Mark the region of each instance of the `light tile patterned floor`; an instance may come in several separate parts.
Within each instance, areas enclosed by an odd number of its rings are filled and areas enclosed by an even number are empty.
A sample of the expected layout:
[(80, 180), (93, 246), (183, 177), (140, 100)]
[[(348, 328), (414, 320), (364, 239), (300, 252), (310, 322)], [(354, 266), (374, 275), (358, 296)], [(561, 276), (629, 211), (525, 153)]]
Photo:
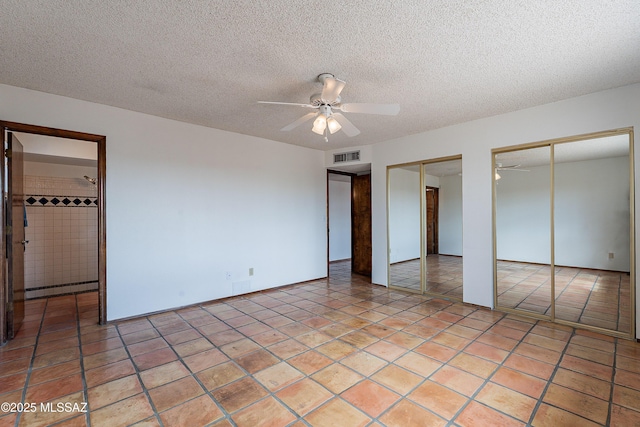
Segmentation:
[(0, 414), (0, 426), (82, 425), (103, 426), (140, 425), (149, 426), (432, 426), (640, 426), (640, 344), (439, 299), (388, 290), (348, 273), (348, 263), (333, 264), (331, 278), (102, 326), (96, 325), (96, 293), (29, 301), (26, 322), (18, 337), (0, 350), (0, 402), (27, 403), (88, 403), (88, 413), (50, 412)]

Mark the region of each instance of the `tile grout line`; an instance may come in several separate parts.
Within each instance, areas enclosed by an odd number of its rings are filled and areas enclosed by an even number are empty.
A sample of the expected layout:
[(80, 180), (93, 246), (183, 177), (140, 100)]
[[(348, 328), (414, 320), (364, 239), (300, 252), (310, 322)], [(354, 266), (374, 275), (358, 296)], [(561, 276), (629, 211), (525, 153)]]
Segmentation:
[[(424, 343), (430, 342), (435, 334), (428, 338), (426, 338), (403, 331), (406, 327), (417, 324), (419, 322), (438, 313), (455, 304), (455, 302), (447, 300), (441, 297), (439, 298), (429, 297), (425, 299), (423, 295), (420, 295), (422, 301), (421, 301), (394, 314), (395, 315), (405, 311), (423, 316), (420, 320), (411, 321), (401, 329), (397, 329), (383, 324), (382, 326), (393, 330), (393, 332), (384, 337), (378, 338), (378, 342), (383, 341), (390, 344), (397, 345), (395, 343), (387, 341), (386, 338), (401, 332), (418, 338), (424, 340)], [(408, 392), (403, 395), (396, 392), (396, 391), (389, 388), (385, 385), (371, 379), (371, 376), (381, 371), (390, 365), (396, 366), (400, 369), (407, 370), (407, 372), (411, 372), (411, 371), (403, 367), (397, 365), (395, 362), (410, 353), (416, 354), (415, 353), (416, 346), (412, 348), (405, 348), (406, 351), (401, 355), (389, 361), (383, 358), (387, 362), (386, 366), (379, 368), (369, 375), (363, 375), (364, 378), (346, 389), (336, 396), (344, 400), (340, 394), (341, 394), (361, 383), (366, 379), (371, 381), (389, 391), (399, 395), (401, 399), (403, 399), (412, 392), (428, 381), (433, 374), (439, 371), (442, 366), (430, 374), (429, 377), (425, 377)], [(435, 299), (440, 299), (448, 302), (447, 306), (438, 308), (437, 310), (427, 315), (411, 311), (414, 308), (433, 301)], [(379, 418), (389, 412), (394, 407), (397, 402), (393, 402), (395, 403), (375, 417), (371, 417), (372, 419), (371, 423), (375, 422), (379, 422)], [(423, 406), (414, 401), (414, 403), (418, 406), (440, 418), (442, 417), (430, 409)], [(400, 298), (394, 301), (399, 301), (406, 298), (412, 298), (416, 295), (412, 293), (408, 293), (408, 295), (402, 298)], [(340, 361), (334, 361), (351, 370), (354, 370), (341, 362), (347, 357), (343, 357)], [(477, 311), (476, 309), (474, 311), (464, 316), (456, 322), (457, 323)], [(364, 349), (367, 347), (357, 350), (370, 354)], [(382, 320), (375, 322), (371, 322), (371, 324), (379, 324)], [(454, 325), (455, 323), (445, 322), (450, 324), (447, 328)], [(440, 333), (444, 332), (444, 328), (437, 332)], [(339, 341), (339, 337), (333, 339)], [(311, 413), (318, 409), (317, 408), (310, 412)], [(359, 407), (357, 409), (364, 413)], [(457, 351), (462, 353), (462, 349)], [(355, 315), (351, 317), (359, 317)], [(360, 375), (360, 373), (356, 371), (356, 373)], [(437, 362), (441, 363), (438, 359)], [(365, 415), (369, 416), (366, 412)], [(375, 308), (371, 309), (375, 311)], [(359, 328), (361, 331), (363, 328)]]
[(84, 357), (82, 349), (83, 346), (82, 341), (80, 313), (77, 296), (74, 296), (76, 311), (77, 332), (79, 351), (79, 359), (83, 389), (83, 393), (85, 400), (87, 404), (87, 410), (85, 414), (85, 419), (88, 427), (91, 427), (90, 410), (88, 396), (88, 389), (86, 381), (86, 374), (84, 366)]
[[(535, 270), (536, 271), (529, 274), (521, 280), (513, 284), (509, 289), (505, 291), (499, 295), (504, 295), (505, 293), (519, 285), (523, 282), (529, 279), (533, 275), (538, 273), (544, 267), (540, 266)], [(536, 291), (540, 290), (544, 285), (545, 287), (545, 282), (541, 282), (536, 288), (536, 289), (527, 294), (524, 298), (513, 307), (513, 309), (519, 309), (518, 307), (523, 303), (524, 303), (526, 299), (533, 295)], [(546, 308), (545, 312), (550, 308)], [(520, 310), (525, 310), (524, 308)]]
[[(537, 323), (532, 324), (528, 331), (527, 332), (519, 342), (523, 342), (524, 338), (533, 332), (534, 327), (538, 325), (539, 323), (540, 322), (535, 322)], [(538, 402), (532, 413), (532, 416), (534, 416), (540, 403), (540, 399), (544, 398), (543, 397), (543, 393), (537, 400), (538, 400)], [(410, 309), (415, 307), (427, 301), (423, 301), (423, 302), (418, 303), (410, 307), (408, 307), (401, 311), (410, 311)], [(464, 348), (465, 348), (472, 344), (478, 338), (474, 339), (468, 344), (462, 349), (458, 351), (458, 354), (464, 351)], [(569, 343), (571, 338), (569, 338), (569, 339), (565, 344), (564, 350), (561, 353), (560, 351), (561, 358)], [(493, 321), (493, 326), (495, 326), (498, 322), (506, 317), (507, 316), (502, 316), (501, 318), (494, 322)], [(459, 319), (456, 323), (460, 322), (462, 320), (465, 318), (468, 318), (473, 312), (464, 316), (463, 319)], [(485, 382), (485, 384), (489, 381), (494, 374), (495, 376), (495, 370), (494, 372)], [(407, 325), (405, 327), (416, 323), (417, 321), (418, 320), (411, 322)], [(400, 331), (402, 331), (394, 328), (390, 328), (395, 330), (394, 334)], [(412, 349), (408, 349), (408, 350), (405, 354), (414, 350)], [(502, 363), (498, 364), (498, 366), (502, 366), (504, 362), (504, 360)], [(379, 340), (386, 341), (384, 338), (380, 338)], [(431, 313), (430, 315), (424, 317), (429, 317), (435, 313)], [(509, 354), (513, 354), (513, 351), (515, 350), (511, 350)], [(428, 340), (425, 340), (425, 342), (430, 341), (432, 337)], [(359, 317), (356, 315), (352, 315), (352, 317)], [(397, 301), (405, 298), (401, 298), (397, 300), (395, 301)], [(441, 309), (437, 311), (442, 311), (445, 309)], [(333, 339), (336, 340), (340, 338), (338, 337), (336, 338)], [(335, 363), (340, 363), (339, 361), (335, 361)], [(379, 323), (377, 322), (372, 322), (372, 324), (375, 323)], [(479, 392), (479, 391), (474, 394), (474, 396)], [(484, 330), (484, 332), (487, 332), (488, 328), (487, 330)], [(387, 363), (393, 363), (393, 361), (389, 362)], [(249, 315), (247, 314), (243, 312), (243, 314)], [(442, 332), (446, 330), (444, 330), (439, 331)], [(467, 406), (468, 404), (470, 402), (467, 402)], [(474, 312), (476, 311), (478, 310), (474, 310)], [(557, 366), (556, 364), (556, 368), (557, 370)], [(432, 373), (429, 377), (431, 377)], [(421, 384), (425, 382), (423, 380), (423, 382)], [(449, 307), (451, 305), (450, 303)], [(393, 334), (392, 332), (391, 336)], [(334, 322), (337, 323), (339, 322)], [(363, 328), (358, 328), (361, 329)], [(466, 337), (461, 337), (464, 338)], [(516, 348), (515, 346), (514, 349)], [(548, 382), (547, 385), (548, 387)], [(455, 323), (454, 324), (451, 325), (454, 325)]]
[[(328, 390), (326, 390), (334, 396), (326, 401), (321, 403), (318, 407), (312, 409), (303, 416), (299, 415), (277, 396), (276, 395), (277, 391), (266, 390), (268, 395), (261, 398), (253, 402), (249, 405), (240, 409), (244, 409), (256, 403), (271, 397), (275, 400), (280, 403), (291, 413), (297, 418), (287, 425), (294, 425), (296, 422), (301, 421), (308, 425), (310, 424), (304, 418), (314, 412), (328, 402), (336, 398), (338, 398), (343, 401), (345, 400), (339, 395)], [(301, 353), (292, 356), (288, 359), (284, 359), (273, 353), (266, 347), (258, 343), (256, 343), (262, 349), (269, 352), (270, 354), (281, 361), (278, 363), (285, 363), (290, 366), (292, 365), (287, 360), (312, 351), (316, 351), (315, 349), (320, 346), (338, 339), (333, 337), (328, 341), (315, 347), (310, 347), (296, 339), (297, 336), (304, 335), (305, 333), (294, 336), (289, 336), (288, 334), (281, 332), (278, 328), (267, 325), (272, 329), (277, 330), (287, 336), (287, 340), (290, 339), (308, 348)], [(258, 302), (253, 302), (248, 298), (242, 297), (240, 298), (255, 304), (259, 305), (264, 308), (272, 311), (280, 316), (282, 316), (292, 320), (292, 323), (297, 323), (302, 324), (307, 327), (309, 326), (301, 322), (307, 319), (296, 320), (286, 315), (294, 311), (290, 311), (283, 314), (262, 305)], [(303, 377), (278, 390), (278, 392), (284, 389), (300, 382), (307, 378), (317, 383), (313, 378), (296, 368), (291, 366), (303, 375)], [(310, 318), (322, 316), (318, 314), (297, 306), (293, 303), (284, 302), (284, 303), (274, 307), (273, 308), (279, 307), (283, 305), (292, 305), (299, 309), (307, 312), (311, 315)], [(236, 307), (228, 303), (225, 303), (234, 309), (239, 311), (245, 315), (255, 319), (258, 323), (265, 324), (265, 323)], [(209, 313), (220, 321), (231, 327), (232, 329), (237, 331), (237, 328), (230, 325), (224, 320), (219, 318), (212, 313)], [(320, 303), (324, 307), (333, 311), (339, 310)], [(245, 338), (250, 340), (255, 343), (255, 342), (252, 338), (241, 333)], [(319, 329), (311, 326), (312, 331), (306, 333), (309, 333), (313, 331), (322, 331)], [(300, 298), (301, 301), (312, 301), (306, 298)], [(329, 358), (332, 362), (332, 364), (340, 362)], [(248, 375), (253, 379), (255, 375), (250, 373)], [(239, 381), (241, 379), (237, 379), (229, 384)], [(327, 389), (323, 385), (318, 383), (322, 388)], [(248, 373), (242, 366), (239, 367)], [(217, 348), (221, 351), (219, 347), (212, 343)], [(338, 323), (332, 320), (332, 324)], [(365, 413), (358, 408), (357, 409), (364, 414)], [(288, 295), (296, 296), (293, 293)], [(289, 325), (290, 324), (283, 325), (283, 327)], [(226, 319), (227, 321), (234, 318)], [(241, 316), (237, 316), (233, 318), (240, 317)], [(261, 384), (260, 384), (263, 388), (265, 387)], [(230, 360), (234, 360), (232, 357)], [(237, 365), (237, 362), (233, 362)], [(227, 384), (221, 387), (229, 385)], [(231, 342), (226, 344), (231, 344)], [(289, 292), (283, 291), (287, 293)], [(350, 369), (352, 368), (346, 367)]]
[[(467, 402), (458, 409), (458, 410), (447, 423), (448, 426), (452, 426), (456, 425), (454, 420), (456, 420), (472, 402), (476, 402), (481, 405), (486, 406), (493, 410), (510, 418), (517, 420), (517, 418), (498, 409), (489, 406), (476, 400), (477, 396), (491, 380), (500, 367), (504, 367), (504, 363), (510, 355), (514, 354), (514, 351), (518, 346), (522, 342), (535, 326), (537, 324), (533, 324), (529, 329), (507, 355), (502, 362), (496, 364), (497, 366), (493, 371), (483, 382), (472, 395), (467, 398)], [(459, 349), (458, 354), (463, 353), (466, 348), (476, 342), (477, 337), (460, 350)], [(506, 319), (508, 315), (503, 312), (503, 316), (495, 322), (494, 322), (492, 327), (497, 325), (502, 320)], [(477, 377), (478, 376), (462, 369), (461, 370)], [(447, 361), (447, 366), (449, 361), (458, 355), (456, 355)], [(488, 360), (481, 357), (475, 356), (484, 360)], [(483, 332), (487, 333), (490, 328)], [(460, 393), (454, 390), (453, 391), (460, 394)], [(498, 347), (490, 346), (499, 349)], [(451, 390), (448, 386), (447, 388)]]
[[(25, 403), (25, 400), (29, 383), (33, 369), (33, 366), (35, 361), (37, 349), (39, 342), (44, 323), (46, 311), (49, 301), (47, 300), (43, 309), (39, 327), (36, 335), (35, 340), (33, 351), (26, 376), (23, 390), (21, 399), (21, 403)], [(15, 427), (18, 427), (22, 416), (22, 412), (18, 412), (15, 423)]]
[(578, 318), (577, 323), (582, 323), (584, 322), (581, 322), (582, 318), (584, 315), (590, 300), (591, 300), (592, 294), (597, 282), (598, 275), (594, 280), (592, 285), (590, 286), (586, 301), (585, 302), (581, 309), (580, 315)]
[[(546, 383), (540, 396), (533, 410), (529, 420), (528, 425), (532, 423), (538, 411), (544, 400), (546, 394), (554, 379), (557, 372), (560, 368), (560, 364), (570, 344), (573, 337), (576, 336), (576, 329), (572, 327), (572, 332), (563, 349), (560, 353), (560, 357), (555, 365), (554, 369), (549, 379)], [(587, 419), (581, 415), (575, 414), (582, 418)], [(556, 407), (556, 406), (549, 403), (546, 403), (551, 406)], [(572, 413), (574, 412), (568, 411), (566, 411)]]
[[(398, 400), (408, 399), (414, 404), (419, 407), (430, 413), (435, 415), (436, 417), (444, 419), (444, 417), (431, 409), (426, 407), (412, 400), (407, 396), (423, 385), (428, 382), (433, 375), (442, 369), (442, 367), (446, 364), (437, 359), (429, 358), (442, 365), (432, 372), (427, 376), (419, 375), (417, 373), (415, 374), (424, 378), (409, 391), (403, 395), (399, 395), (402, 397)], [(415, 353), (415, 348), (419, 347), (417, 346), (411, 349), (410, 349), (401, 356), (396, 358), (391, 361), (388, 361), (388, 365), (393, 365), (401, 369), (405, 369), (409, 372), (412, 372), (410, 370), (396, 364), (396, 361), (410, 353)], [(390, 406), (382, 412), (376, 417), (373, 418), (372, 423), (377, 422), (382, 423), (379, 418), (390, 412), (397, 404), (395, 401), (394, 404)], [(441, 312), (455, 303), (453, 302), (445, 307), (439, 309), (434, 312), (424, 316), (423, 318), (407, 325), (408, 326), (413, 325), (427, 318), (432, 316), (437, 313)], [(433, 337), (443, 332), (447, 329), (439, 329), (437, 333), (426, 339), (421, 337), (420, 338), (425, 340), (423, 344), (428, 342), (432, 342)], [(476, 310), (463, 317), (454, 323), (446, 322), (451, 324), (447, 328), (454, 325), (460, 321), (466, 318)], [(422, 302), (410, 308), (418, 307), (418, 305), (425, 304), (432, 301), (434, 299), (430, 299)], [(379, 384), (376, 380), (376, 383), (388, 390), (395, 392), (396, 391), (389, 389), (385, 384)], [(456, 355), (460, 354), (464, 349), (457, 350)], [(380, 371), (385, 368), (381, 368), (374, 372), (374, 374)], [(444, 385), (437, 383), (440, 385), (448, 389), (450, 389)], [(402, 330), (396, 330), (395, 333), (399, 332), (403, 332)], [(404, 333), (416, 336), (408, 332), (404, 332)], [(417, 354), (424, 357), (429, 357), (425, 355)], [(379, 340), (384, 342), (384, 337)], [(389, 336), (394, 335), (393, 334), (387, 335)], [(403, 311), (408, 311), (408, 309)], [(451, 348), (446, 346), (444, 347)], [(457, 393), (457, 391), (453, 391)], [(470, 345), (471, 343), (467, 344)]]
[[(128, 356), (128, 360), (130, 360), (135, 372), (137, 378), (142, 388), (142, 392), (145, 396), (150, 405), (156, 419), (161, 427), (165, 427), (154, 404), (149, 394), (149, 392), (141, 377), (140, 372), (137, 365), (134, 360), (124, 339), (119, 327), (120, 325), (116, 323), (115, 328), (119, 337), (123, 344), (123, 348)], [(155, 325), (150, 321), (148, 315), (142, 318), (150, 323), (155, 331)], [(124, 400), (134, 396), (130, 396), (104, 406), (103, 408), (113, 404)], [(151, 417), (148, 417), (141, 420), (136, 421), (135, 423), (146, 420)], [(164, 341), (164, 338), (160, 333), (159, 335)], [(173, 348), (167, 343), (171, 348), (173, 352)]]
[[(291, 412), (293, 412), (293, 414), (298, 420), (291, 422), (294, 423), (299, 420), (306, 422), (303, 418), (309, 415), (319, 409), (322, 405), (322, 404), (316, 408), (313, 409), (303, 416), (299, 415), (292, 410), (287, 404), (283, 402), (276, 396), (276, 392), (271, 392), (269, 389), (268, 391), (274, 399), (282, 404)], [(320, 346), (340, 339), (337, 337), (331, 337), (332, 339), (315, 347), (309, 347), (305, 344), (299, 341), (294, 337), (289, 336), (289, 338), (309, 348), (298, 355), (292, 357), (296, 357), (299, 355), (313, 351), (317, 351), (315, 349)], [(301, 310), (306, 311), (312, 315), (308, 318), (316, 317), (321, 315), (312, 312), (303, 308), (298, 307), (295, 303), (286, 303), (286, 302), (280, 305), (291, 305), (296, 307)], [(228, 303), (226, 304), (236, 310), (240, 311), (244, 315), (248, 316), (256, 320), (258, 323), (264, 323), (249, 314), (234, 306)], [(317, 383), (315, 380), (305, 373), (301, 372), (303, 374), (303, 378), (293, 382), (294, 383), (289, 384), (285, 387), (283, 389), (299, 382), (306, 378), (308, 378)], [(309, 327), (309, 326), (301, 322), (307, 319), (296, 320), (289, 317), (285, 314), (277, 313), (281, 316), (286, 317), (291, 320), (295, 323), (299, 323)], [(332, 362), (332, 364), (338, 364), (345, 367), (345, 368), (354, 371), (349, 367), (344, 365), (338, 360), (334, 360), (329, 358)], [(354, 304), (350, 304), (340, 308), (334, 308), (325, 305), (325, 307), (334, 311), (338, 311), (342, 308), (349, 306)], [(338, 394), (332, 392), (328, 390), (330, 392), (334, 395), (333, 398), (338, 398), (344, 402), (344, 398)], [(215, 317), (230, 327), (235, 330), (237, 329), (230, 325), (225, 321), (210, 313)], [(257, 304), (266, 309), (270, 309), (263, 306), (259, 303), (256, 303), (248, 299), (243, 297), (242, 299), (246, 300), (255, 304)], [(276, 355), (273, 356), (278, 359), (282, 362), (286, 363), (291, 366), (286, 360), (281, 358)], [(311, 326), (312, 331), (318, 331), (322, 332), (321, 329), (316, 328)], [(267, 398), (267, 396), (257, 400), (257, 401), (252, 403), (252, 405)], [(364, 379), (354, 384), (343, 392), (356, 385), (362, 382)], [(253, 342), (256, 342), (250, 337), (245, 335), (245, 337)], [(360, 408), (355, 408), (364, 414), (368, 417), (368, 414), (364, 413)], [(258, 344), (263, 350), (269, 350), (263, 346), (258, 343)], [(306, 298), (301, 298), (301, 302), (302, 301), (311, 301)], [(332, 320), (330, 324), (334, 324), (341, 323)], [(352, 315), (345, 313), (351, 317), (357, 317), (357, 315)], [(358, 348), (348, 343), (345, 343), (355, 348)], [(325, 389), (327, 389), (322, 384), (318, 384)], [(357, 298), (361, 300), (360, 302), (365, 301), (361, 298)], [(358, 351), (365, 351), (361, 349), (358, 349)], [(249, 374), (252, 378), (253, 378), (253, 374)], [(334, 400), (330, 398), (328, 401)], [(357, 371), (356, 374), (360, 375)], [(372, 325), (375, 322), (371, 322)], [(279, 329), (275, 328), (271, 327), (273, 329)], [(383, 339), (379, 339), (380, 342)], [(270, 351), (268, 352), (273, 355)], [(334, 300), (336, 298), (331, 298)], [(287, 313), (290, 313), (293, 311), (291, 311)], [(241, 316), (236, 316), (235, 318)], [(296, 370), (300, 371), (294, 367)], [(367, 376), (363, 378), (368, 378)], [(237, 382), (237, 380), (232, 382)], [(296, 301), (296, 302), (300, 302), (300, 301)], [(279, 307), (279, 305), (275, 307)], [(361, 329), (363, 328), (359, 328), (359, 330)], [(343, 358), (339, 360), (343, 360)], [(247, 372), (249, 371), (244, 370)], [(282, 325), (285, 326), (287, 325)], [(329, 325), (324, 325), (327, 326)], [(387, 362), (390, 363), (392, 362)], [(327, 402), (322, 402), (325, 403)]]
[[(194, 326), (177, 311), (175, 313), (192, 328), (197, 331), (205, 339), (216, 349), (229, 358), (229, 361), (233, 363), (246, 374), (243, 378), (248, 377), (254, 378), (254, 375), (250, 373), (242, 366), (237, 363), (234, 358), (223, 352), (220, 347), (212, 342), (207, 335), (203, 334), (198, 328)], [(206, 391), (205, 394), (209, 395), (213, 400), (225, 416), (224, 419), (225, 419), (235, 425), (235, 422), (231, 419), (231, 414), (227, 412), (225, 408), (222, 407), (218, 401), (213, 395), (211, 390), (204, 386), (204, 385), (194, 372), (187, 366), (180, 355), (176, 353), (176, 354), (179, 359), (192, 374), (195, 378), (199, 385)], [(265, 323), (238, 308), (232, 305), (227, 302), (222, 303), (229, 306), (233, 309), (238, 311), (243, 314), (227, 319), (222, 319), (218, 317), (213, 313), (207, 310), (204, 306), (200, 305), (196, 306), (200, 309), (208, 313), (208, 314), (227, 326), (232, 330), (237, 332), (237, 328), (227, 323), (226, 320), (228, 320), (243, 316), (248, 316), (255, 320), (258, 323), (263, 324)], [(291, 410), (288, 405), (284, 404), (280, 399), (275, 396), (275, 392), (265, 389), (268, 394), (265, 396), (251, 403), (251, 405), (264, 400), (269, 397), (272, 397), (276, 400), (284, 405), (296, 418), (296, 420), (292, 422), (294, 423), (299, 420), (302, 420), (301, 416)], [(268, 350), (268, 348), (254, 341), (251, 337), (239, 332), (244, 338), (224, 344), (225, 345), (242, 340), (243, 339), (247, 339), (254, 343), (263, 350), (267, 351), (274, 357), (285, 363), (285, 359), (282, 359)], [(259, 305), (265, 309), (270, 309), (265, 307), (258, 303), (253, 302), (246, 298), (241, 296), (240, 300), (245, 300), (253, 303)], [(237, 379), (217, 388), (221, 388), (226, 386), (237, 382), (241, 380), (242, 378)], [(278, 315), (283, 316), (288, 318), (294, 322), (299, 322), (286, 316), (286, 314), (277, 313)], [(287, 302), (279, 305), (292, 305), (294, 304), (288, 303)], [(264, 324), (272, 329), (278, 329), (268, 325)], [(297, 342), (299, 342), (292, 337), (289, 337), (289, 339), (293, 339)], [(296, 383), (300, 381), (300, 380), (288, 385), (288, 386)], [(245, 409), (243, 408), (239, 408), (238, 410)], [(164, 337), (160, 332), (160, 334), (164, 339)], [(310, 347), (308, 351), (312, 350)], [(264, 388), (262, 384), (259, 385)], [(152, 324), (154, 323), (149, 320)], [(173, 347), (170, 343), (169, 345)], [(253, 353), (251, 352), (246, 354)], [(314, 313), (308, 312), (312, 314)]]
[[(559, 294), (555, 295), (551, 295), (551, 289), (549, 289), (549, 295), (556, 307), (556, 313), (560, 311), (557, 308), (562, 308), (563, 306), (562, 304), (558, 305), (557, 301), (566, 293), (568, 294), (569, 289), (574, 280), (578, 277), (580, 270), (576, 270), (566, 284), (562, 285), (561, 284), (562, 288)], [(580, 317), (584, 311), (584, 305), (583, 307), (581, 313), (575, 321), (576, 323), (579, 322)], [(551, 308), (550, 306), (549, 308), (544, 314), (550, 317), (551, 315), (546, 313), (550, 312)], [(556, 271), (554, 271), (554, 280), (557, 275)], [(556, 293), (558, 289), (557, 286), (555, 289)], [(586, 302), (584, 304), (586, 307)]]
[[(190, 367), (184, 362), (181, 355), (174, 351), (178, 358), (184, 365), (194, 379), (205, 392), (204, 394), (209, 396), (220, 410), (223, 415), (221, 419), (216, 420), (212, 422), (219, 422), (222, 420), (227, 420), (232, 426), (236, 426), (236, 423), (232, 420), (231, 415), (218, 401), (213, 395), (212, 391), (207, 388), (197, 375), (197, 373), (192, 371)], [(196, 331), (219, 351), (226, 356), (230, 357), (219, 348), (219, 347), (209, 340), (208, 336), (204, 335), (198, 328), (194, 326), (178, 312), (176, 311), (177, 315)], [(221, 322), (235, 330), (236, 329), (232, 327), (205, 309), (202, 305), (197, 305), (198, 308), (206, 312)], [(246, 372), (243, 367), (238, 365), (233, 359), (229, 358), (229, 361), (233, 361), (234, 364)], [(242, 378), (239, 378), (225, 385), (234, 383), (240, 380)], [(225, 362), (219, 364), (213, 366), (217, 366)], [(205, 368), (205, 370), (210, 368)], [(196, 399), (194, 398), (189, 400)]]
[(611, 386), (608, 409), (607, 417), (605, 426), (609, 426), (610, 424), (614, 402), (613, 402), (615, 386), (616, 386), (615, 381), (616, 374), (617, 368), (617, 358), (618, 342), (620, 338), (614, 338), (614, 350), (612, 367)]

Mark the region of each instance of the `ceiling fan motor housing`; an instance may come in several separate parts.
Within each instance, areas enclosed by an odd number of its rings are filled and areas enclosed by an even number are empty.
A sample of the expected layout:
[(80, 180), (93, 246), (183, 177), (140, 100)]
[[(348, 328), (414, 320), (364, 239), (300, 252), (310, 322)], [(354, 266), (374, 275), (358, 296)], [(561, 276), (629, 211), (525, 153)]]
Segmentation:
[(328, 78), (335, 78), (335, 76), (333, 74), (329, 73), (322, 73), (318, 75), (317, 79), (320, 83), (324, 84), (324, 81)]
[(331, 106), (327, 104), (323, 104), (319, 106), (319, 113), (323, 115), (328, 118), (332, 113)]
[[(325, 104), (321, 97), (321, 93), (316, 93), (310, 96), (310, 104), (315, 107)], [(333, 105), (340, 104), (341, 100), (341, 96), (338, 96), (335, 101), (329, 105)]]

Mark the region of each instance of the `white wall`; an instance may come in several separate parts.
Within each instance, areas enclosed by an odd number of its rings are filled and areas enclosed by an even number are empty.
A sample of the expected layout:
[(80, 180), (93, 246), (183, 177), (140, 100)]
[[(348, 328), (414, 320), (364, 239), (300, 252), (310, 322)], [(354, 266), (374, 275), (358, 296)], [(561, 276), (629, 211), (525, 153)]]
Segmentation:
[[(175, 121), (82, 101), (4, 85), (0, 85), (0, 118), (10, 121), (98, 134), (106, 135), (107, 317), (111, 320), (228, 296), (236, 293), (269, 288), (326, 276), (326, 175), (323, 152)], [(254, 269), (254, 276), (248, 276), (249, 267)]]
[(462, 177), (457, 175), (441, 177), (439, 180), (439, 213), (438, 217), (439, 231), (439, 254), (448, 255), (462, 256), (462, 200)]
[(425, 173), (424, 176), (424, 181), (425, 187), (430, 187), (439, 188), (440, 186), (440, 178), (436, 176), (430, 175)]
[(500, 171), (501, 179), (497, 181), (496, 190), (496, 242), (497, 258), (503, 260), (530, 262), (544, 264), (550, 263), (551, 228), (550, 213), (550, 167), (545, 165), (540, 167), (526, 167), (529, 172), (513, 171)]
[[(374, 283), (387, 284), (386, 243), (386, 167), (390, 165), (462, 154), (463, 160), (463, 213), (464, 297), (465, 301), (485, 306), (493, 306), (492, 204), (491, 199), (492, 178), (491, 149), (496, 148), (606, 130), (640, 125), (640, 84), (635, 84), (501, 115), (460, 124), (373, 145), (372, 174), (373, 268), (372, 279)], [(640, 150), (635, 150), (637, 164)], [(640, 207), (636, 197), (636, 211)]]
[[(616, 271), (629, 272), (629, 217), (629, 159), (625, 157), (614, 158), (577, 162), (556, 164), (554, 168), (555, 186), (554, 190), (555, 226), (555, 256), (557, 265), (575, 266)], [(608, 253), (614, 253), (614, 258), (609, 260)]]
[[(389, 230), (391, 247), (390, 263), (420, 258), (420, 205), (419, 172), (412, 172), (403, 168), (391, 168), (390, 173), (391, 178), (390, 185), (390, 226)], [(424, 174), (425, 186), (439, 188), (439, 210), (438, 222), (439, 254), (462, 256), (462, 194), (461, 177), (457, 175), (441, 177)]]
[(349, 181), (341, 181), (329, 180), (329, 226), (330, 230), (329, 235), (329, 261), (343, 260), (351, 258), (351, 183), (349, 177)]
[[(413, 171), (402, 168), (391, 168), (389, 172), (389, 210), (390, 220), (389, 225), (390, 247), (390, 263), (400, 262), (420, 258), (420, 174), (419, 170)], [(387, 263), (385, 258), (383, 262)]]
[[(628, 158), (619, 157), (604, 159), (556, 164), (554, 170), (555, 183), (554, 192), (555, 261), (556, 265), (629, 272), (629, 178)], [(550, 188), (549, 167), (527, 167), (528, 173), (503, 171), (497, 186), (496, 227), (497, 255), (499, 259), (527, 262), (550, 263)], [(609, 260), (609, 252), (614, 253), (614, 258)]]

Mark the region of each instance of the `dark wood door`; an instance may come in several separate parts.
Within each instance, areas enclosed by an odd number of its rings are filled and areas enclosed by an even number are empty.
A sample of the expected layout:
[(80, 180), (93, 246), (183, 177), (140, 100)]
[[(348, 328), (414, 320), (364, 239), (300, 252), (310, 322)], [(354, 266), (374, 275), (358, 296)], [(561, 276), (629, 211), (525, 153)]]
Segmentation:
[(372, 248), (371, 225), (371, 185), (370, 174), (357, 176), (352, 176), (352, 272), (368, 276), (371, 276), (372, 264)]
[(427, 254), (438, 254), (438, 188), (431, 187), (427, 187), (426, 192), (426, 201), (427, 229), (426, 233), (427, 241)]
[(25, 308), (24, 300), (25, 296), (24, 279), (24, 254), (26, 242), (25, 237), (25, 227), (26, 213), (24, 201), (23, 174), (23, 147), (14, 134), (8, 133), (7, 165), (8, 169), (7, 180), (8, 193), (6, 215), (7, 251), (8, 304), (7, 317), (7, 330), (9, 340), (16, 335), (24, 320)]

